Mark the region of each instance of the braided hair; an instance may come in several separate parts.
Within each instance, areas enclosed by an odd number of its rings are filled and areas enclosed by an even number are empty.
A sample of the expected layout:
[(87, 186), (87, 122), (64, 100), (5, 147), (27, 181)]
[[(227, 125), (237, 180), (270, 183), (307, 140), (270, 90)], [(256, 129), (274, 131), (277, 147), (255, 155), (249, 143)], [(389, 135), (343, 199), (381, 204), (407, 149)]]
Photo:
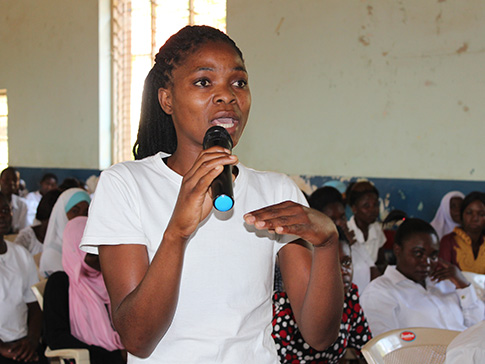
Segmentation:
[(242, 53), (233, 40), (220, 30), (207, 26), (186, 26), (170, 37), (160, 49), (155, 58), (155, 64), (146, 77), (142, 97), (141, 112), (137, 139), (133, 147), (133, 153), (136, 160), (151, 156), (161, 151), (172, 155), (177, 147), (177, 138), (171, 115), (164, 112), (159, 103), (158, 96), (158, 90), (170, 86), (172, 82), (172, 72), (174, 68), (183, 63), (186, 57), (197, 50), (203, 45), (210, 42), (223, 42), (232, 46), (244, 62)]

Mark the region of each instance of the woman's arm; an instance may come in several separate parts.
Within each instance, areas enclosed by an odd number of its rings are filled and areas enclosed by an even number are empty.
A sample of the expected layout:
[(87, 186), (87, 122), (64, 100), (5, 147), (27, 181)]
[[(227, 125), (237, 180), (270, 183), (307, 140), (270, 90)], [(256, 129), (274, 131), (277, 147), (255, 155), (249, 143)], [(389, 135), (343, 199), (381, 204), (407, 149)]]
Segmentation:
[(213, 147), (201, 153), (194, 165), (184, 176), (178, 198), (171, 217), (160, 244), (151, 263), (145, 246), (132, 244), (99, 247), (100, 263), (112, 306), (112, 317), (114, 325), (126, 349), (134, 355), (143, 358), (149, 356), (167, 331), (172, 321), (178, 301), (180, 282), (186, 246), (187, 242), (202, 220), (206, 218), (212, 209), (212, 202), (209, 192), (210, 183), (222, 170), (224, 164), (237, 164), (237, 158), (221, 147)]
[(247, 214), (244, 218), (248, 224), (253, 224), (256, 228), (274, 231), (279, 234), (291, 234), (302, 238), (283, 247), (279, 253), (279, 263), (286, 291), (296, 320), (301, 333), (307, 343), (317, 350), (321, 351), (326, 349), (337, 338), (342, 315), (343, 299), (343, 287), (338, 256), (338, 235), (335, 225), (327, 216), (313, 209), (308, 208), (293, 202), (288, 201), (277, 205), (267, 207)]

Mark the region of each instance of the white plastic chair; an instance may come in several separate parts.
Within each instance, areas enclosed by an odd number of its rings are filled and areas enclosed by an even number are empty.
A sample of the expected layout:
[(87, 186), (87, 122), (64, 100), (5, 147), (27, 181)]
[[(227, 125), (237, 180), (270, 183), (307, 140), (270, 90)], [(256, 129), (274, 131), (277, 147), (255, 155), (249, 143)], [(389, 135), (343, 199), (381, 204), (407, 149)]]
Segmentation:
[[(90, 364), (89, 353), (88, 349), (72, 348), (52, 350), (48, 347), (47, 347), (44, 354), (49, 360), (50, 364), (60, 364), (64, 363), (64, 360), (74, 360), (75, 364)], [(46, 282), (47, 284), (47, 279), (43, 279), (31, 287), (32, 290), (38, 302), (41, 309), (43, 310), (43, 298)]]
[(430, 328), (411, 327), (413, 328), (400, 329), (392, 330), (377, 336), (369, 341), (362, 349), (362, 353), (368, 364), (411, 364), (415, 363), (424, 364), (440, 364), (444, 363), (446, 356), (446, 349), (448, 345), (460, 332), (449, 330)]

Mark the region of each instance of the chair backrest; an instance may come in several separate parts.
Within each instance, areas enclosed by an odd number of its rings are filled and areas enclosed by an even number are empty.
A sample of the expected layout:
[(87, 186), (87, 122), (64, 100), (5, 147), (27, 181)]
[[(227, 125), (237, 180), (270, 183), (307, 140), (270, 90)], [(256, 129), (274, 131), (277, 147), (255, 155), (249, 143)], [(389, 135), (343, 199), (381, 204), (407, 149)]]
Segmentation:
[(411, 363), (430, 364), (439, 364), (444, 363), (446, 356), (446, 349), (448, 345), (460, 332), (449, 330), (430, 328), (411, 327), (413, 328), (400, 329), (392, 330), (377, 336), (369, 341), (362, 349), (362, 353), (368, 364), (407, 364)]
[(41, 309), (42, 311), (43, 309), (43, 297), (45, 288), (47, 281), (46, 277), (37, 283), (32, 286), (31, 288), (36, 298)]

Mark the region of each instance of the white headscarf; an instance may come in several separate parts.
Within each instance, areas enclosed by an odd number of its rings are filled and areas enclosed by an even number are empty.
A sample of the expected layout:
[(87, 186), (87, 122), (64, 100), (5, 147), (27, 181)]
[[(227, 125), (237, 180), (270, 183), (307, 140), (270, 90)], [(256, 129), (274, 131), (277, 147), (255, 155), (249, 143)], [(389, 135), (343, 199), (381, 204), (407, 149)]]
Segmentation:
[(42, 276), (47, 277), (54, 272), (63, 270), (62, 261), (62, 242), (64, 229), (68, 221), (67, 214), (68, 211), (79, 202), (84, 201), (90, 203), (90, 198), (88, 194), (85, 190), (78, 188), (70, 188), (62, 193), (59, 197), (54, 206), (50, 217), (44, 241), (44, 246), (40, 261), (39, 271)]
[(451, 216), (450, 211), (450, 203), (451, 199), (457, 197), (464, 198), (465, 196), (462, 192), (458, 191), (451, 191), (444, 195), (442, 199), (439, 207), (434, 218), (430, 223), (436, 231), (440, 240), (445, 235), (452, 232), (455, 227), (459, 225), (458, 223), (454, 222)]

